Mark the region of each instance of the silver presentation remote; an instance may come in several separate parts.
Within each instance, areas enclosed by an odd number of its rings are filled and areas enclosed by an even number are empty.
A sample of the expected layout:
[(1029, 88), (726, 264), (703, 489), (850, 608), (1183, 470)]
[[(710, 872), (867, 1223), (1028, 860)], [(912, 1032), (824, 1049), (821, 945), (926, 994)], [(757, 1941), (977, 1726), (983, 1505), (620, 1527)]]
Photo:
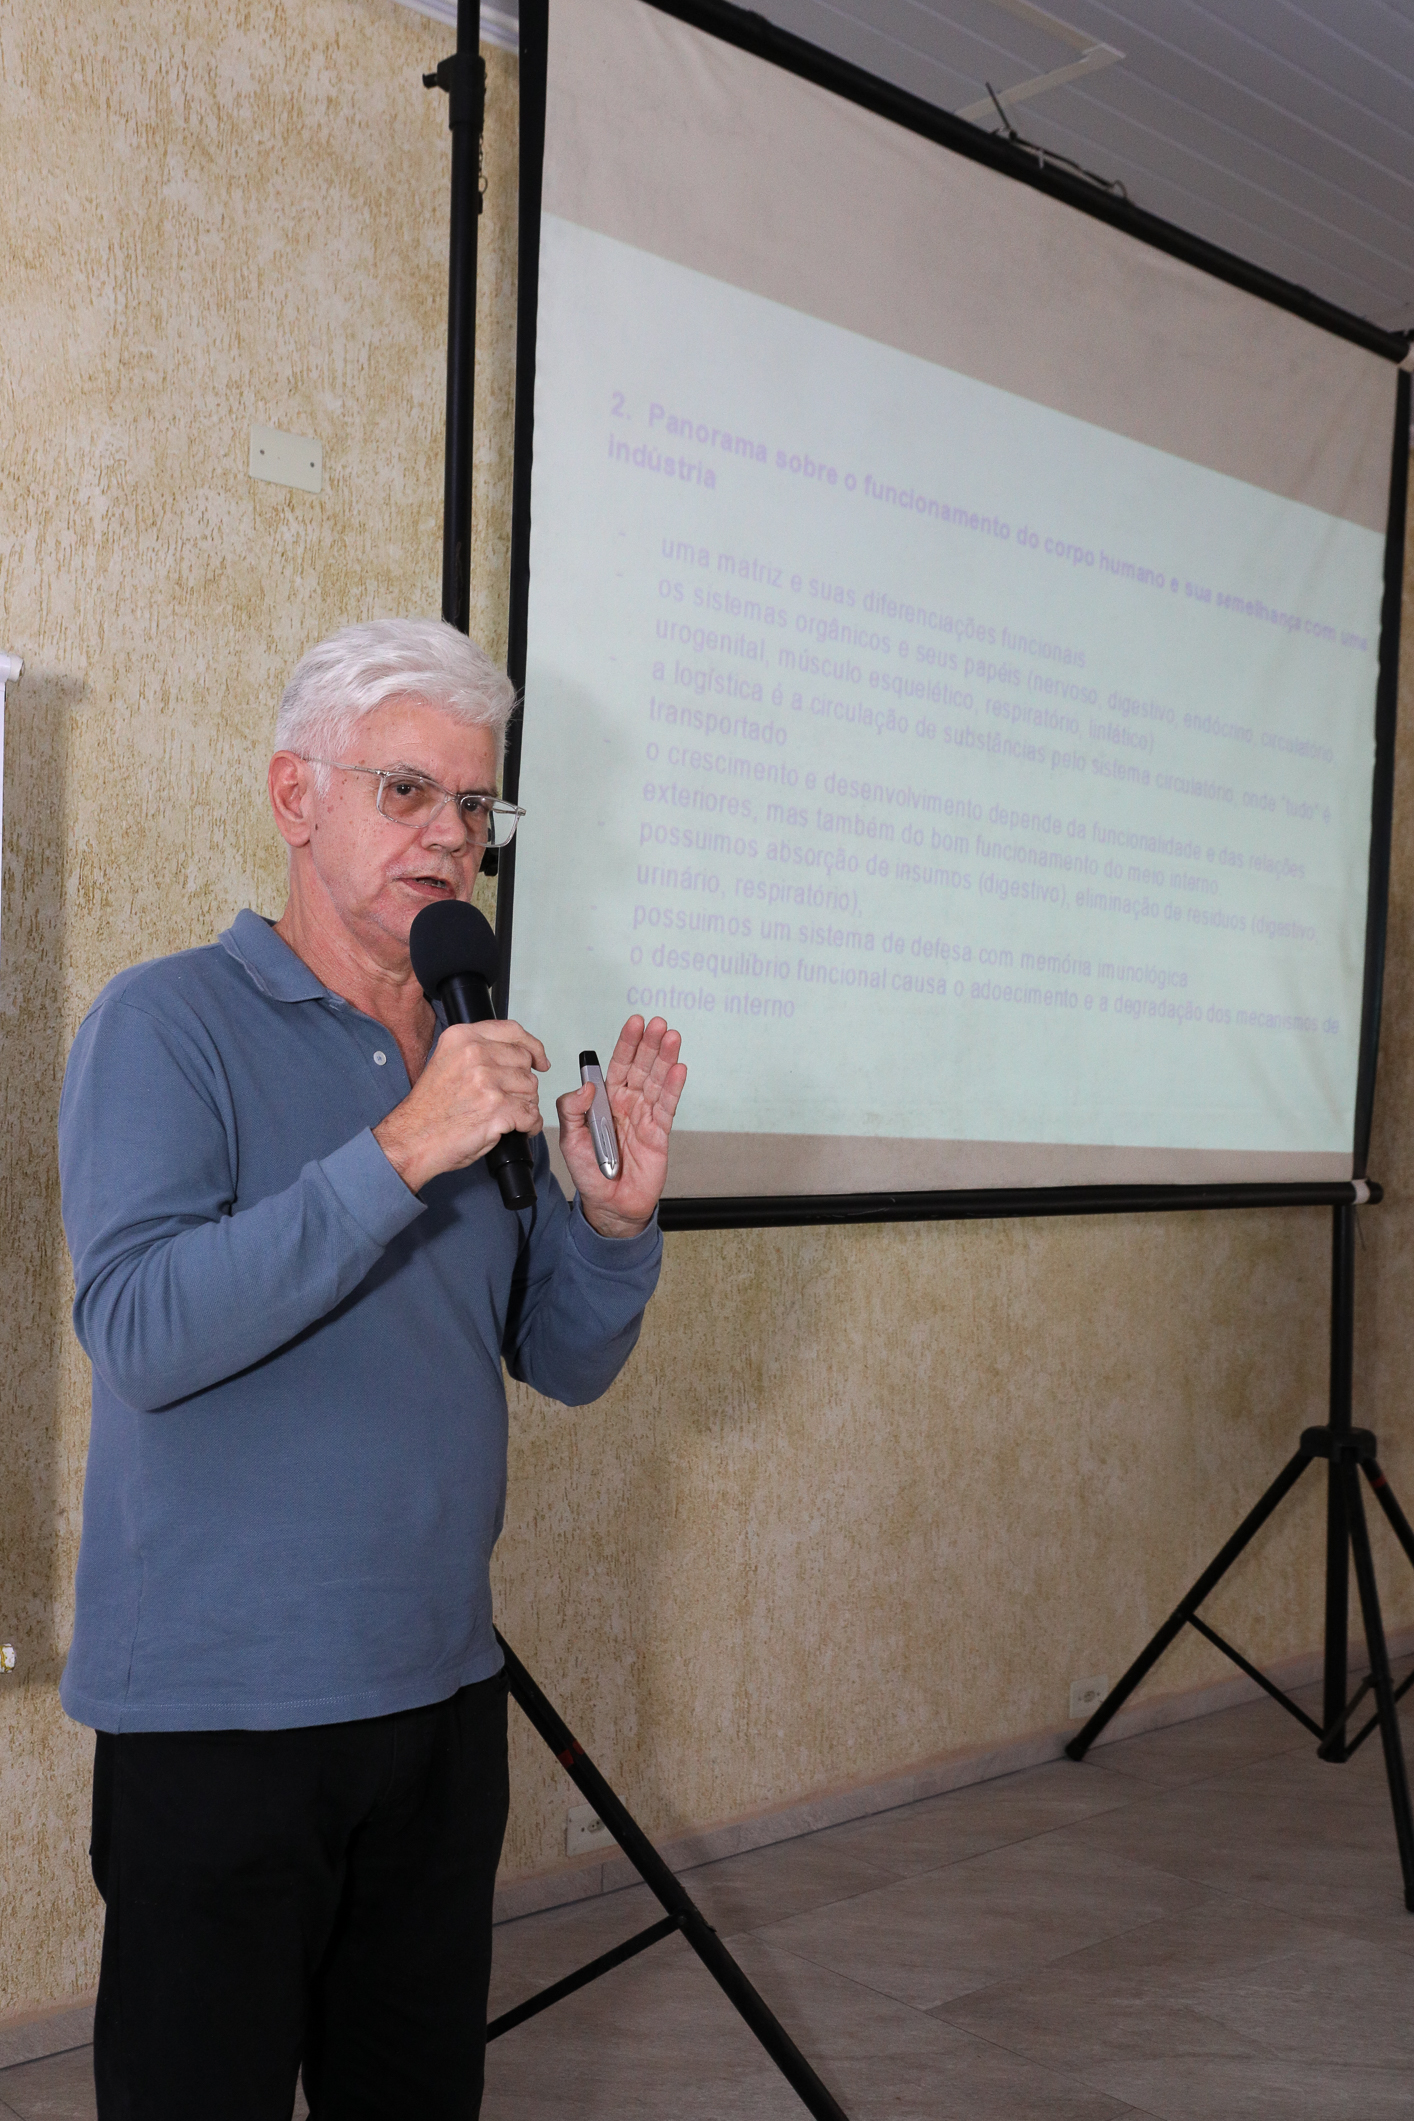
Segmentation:
[(580, 1052), (579, 1061), (582, 1085), (592, 1082), (595, 1088), (594, 1099), (587, 1118), (598, 1164), (604, 1176), (613, 1180), (619, 1175), (620, 1163), (619, 1147), (611, 1107), (597, 1053), (591, 1049)]

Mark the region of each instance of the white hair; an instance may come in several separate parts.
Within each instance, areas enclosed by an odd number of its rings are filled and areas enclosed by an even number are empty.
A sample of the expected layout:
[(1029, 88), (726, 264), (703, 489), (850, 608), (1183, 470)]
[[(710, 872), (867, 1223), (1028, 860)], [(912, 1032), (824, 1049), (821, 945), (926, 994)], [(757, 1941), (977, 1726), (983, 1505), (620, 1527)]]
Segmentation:
[[(506, 729), (517, 702), (513, 684), (478, 644), (442, 620), (394, 618), (349, 625), (305, 653), (292, 674), (279, 706), (275, 735), (276, 748), (309, 757), (335, 759), (347, 748), (361, 719), (391, 701), (408, 701), (435, 707), (463, 725), (484, 727), (495, 733), (498, 767), (503, 757)], [(319, 769), (318, 782), (327, 786), (327, 770)]]

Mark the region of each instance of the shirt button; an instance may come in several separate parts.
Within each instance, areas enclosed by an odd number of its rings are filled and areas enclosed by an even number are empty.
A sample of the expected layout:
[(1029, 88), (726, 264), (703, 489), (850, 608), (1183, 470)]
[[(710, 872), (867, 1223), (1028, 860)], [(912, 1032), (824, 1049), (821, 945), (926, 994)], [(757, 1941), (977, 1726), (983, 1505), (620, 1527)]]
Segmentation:
[(385, 1052), (381, 1050), (375, 1050), (373, 1054), (373, 1059), (376, 1065), (382, 1066), (386, 1064), (387, 1057)]

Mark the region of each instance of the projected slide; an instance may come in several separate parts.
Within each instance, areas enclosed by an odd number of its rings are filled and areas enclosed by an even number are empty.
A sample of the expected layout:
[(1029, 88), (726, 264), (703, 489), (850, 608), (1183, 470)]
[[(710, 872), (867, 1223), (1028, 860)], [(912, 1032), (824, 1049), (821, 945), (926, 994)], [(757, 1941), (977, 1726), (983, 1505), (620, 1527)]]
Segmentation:
[(1190, 457), (1139, 438), (1147, 413), (1107, 425), (905, 349), (899, 332), (862, 332), (547, 210), (541, 230), (530, 596), (511, 1008), (544, 1038), (564, 1089), (581, 1045), (606, 1046), (628, 1011), (665, 1015), (683, 1030), (692, 1079), (675, 1141), (675, 1192), (757, 1192), (1235, 1177), (1350, 1174), (1363, 974), (1383, 536), (1372, 524), (1214, 466), (1242, 460), (1240, 439)]

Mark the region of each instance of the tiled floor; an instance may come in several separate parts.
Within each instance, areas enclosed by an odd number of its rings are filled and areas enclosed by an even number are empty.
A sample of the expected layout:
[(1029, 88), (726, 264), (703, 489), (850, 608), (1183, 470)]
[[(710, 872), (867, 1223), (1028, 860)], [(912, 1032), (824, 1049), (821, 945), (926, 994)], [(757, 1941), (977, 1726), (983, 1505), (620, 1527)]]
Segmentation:
[[(855, 2121), (1097, 2121), (1112, 2115), (1195, 2121), (1404, 2121), (1414, 2114), (1414, 1916), (1405, 1911), (1377, 1740), (1341, 1769), (1320, 1766), (1299, 1726), (1265, 1702), (1102, 1749), (1081, 1767), (1064, 1761), (694, 1871), (687, 1886)], [(796, 2121), (804, 2112), (683, 1942), (671, 1939), (492, 2046), (484, 2121)], [(497, 1931), (493, 2014), (646, 1924), (658, 1910), (643, 1888), (509, 1924)], [(88, 2049), (0, 2072), (0, 2115), (86, 2121), (94, 2114)]]

